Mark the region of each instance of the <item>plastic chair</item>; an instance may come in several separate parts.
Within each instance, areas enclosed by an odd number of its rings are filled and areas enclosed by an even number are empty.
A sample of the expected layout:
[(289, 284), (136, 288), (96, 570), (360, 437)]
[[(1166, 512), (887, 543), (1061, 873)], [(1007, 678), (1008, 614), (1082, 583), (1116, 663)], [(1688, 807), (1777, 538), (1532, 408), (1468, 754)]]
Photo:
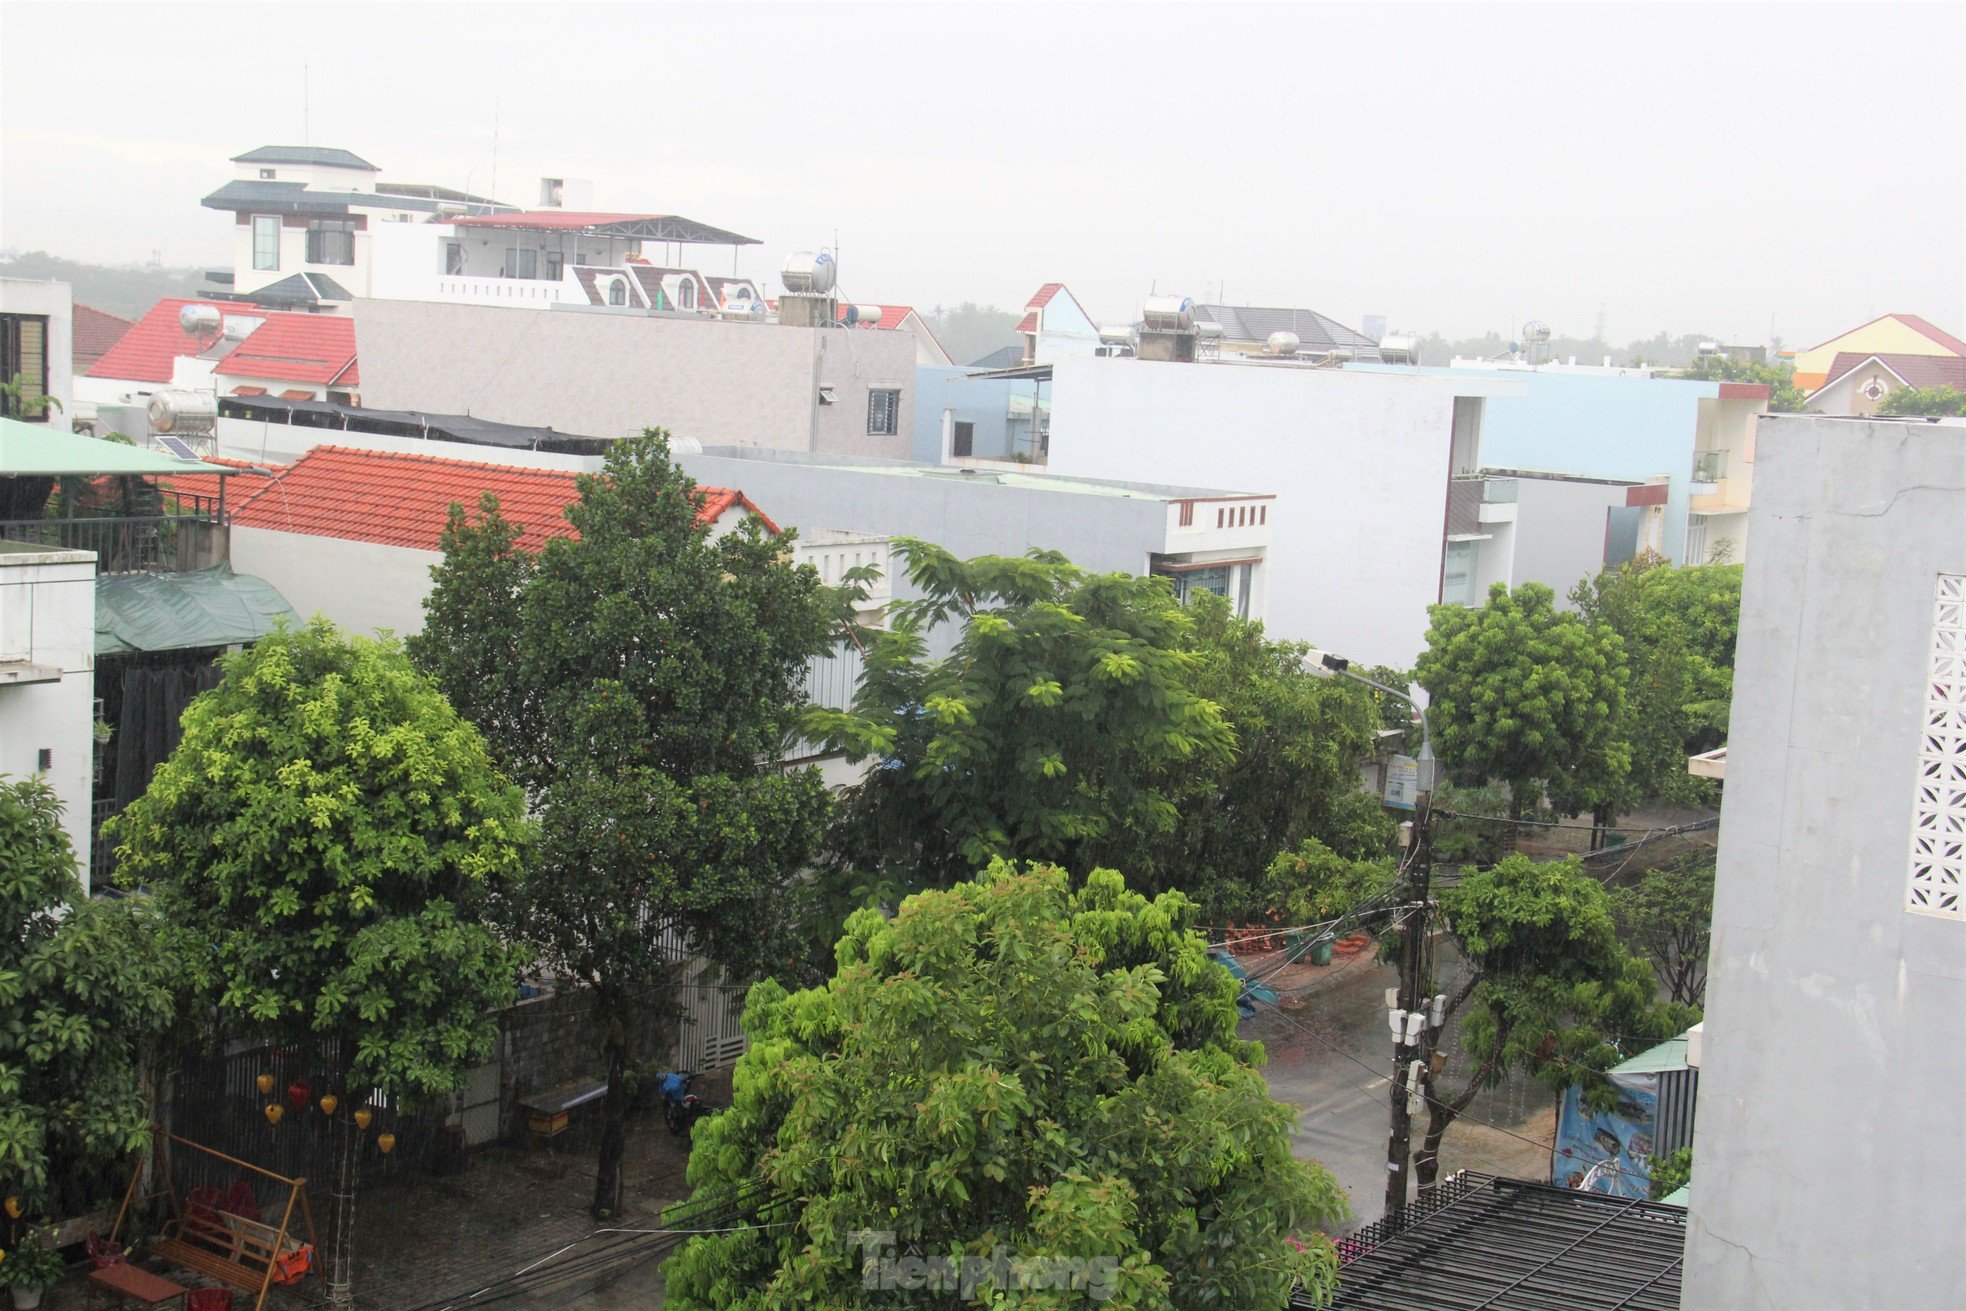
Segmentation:
[(263, 1219), (251, 1184), (245, 1179), (234, 1180), (219, 1207), (224, 1211), (257, 1223)]
[(185, 1311), (232, 1311), (234, 1300), (234, 1290), (222, 1288), (203, 1288), (188, 1291), (185, 1298)]

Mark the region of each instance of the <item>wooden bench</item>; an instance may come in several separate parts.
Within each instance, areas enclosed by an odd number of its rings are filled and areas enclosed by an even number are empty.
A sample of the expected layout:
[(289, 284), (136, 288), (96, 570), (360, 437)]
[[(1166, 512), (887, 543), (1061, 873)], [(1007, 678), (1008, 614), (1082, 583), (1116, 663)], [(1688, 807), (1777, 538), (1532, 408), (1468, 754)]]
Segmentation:
[(89, 1277), (94, 1284), (116, 1295), (119, 1300), (130, 1299), (146, 1305), (154, 1305), (182, 1297), (189, 1291), (181, 1285), (123, 1262), (92, 1270)]
[(283, 1248), (278, 1229), (234, 1214), (191, 1205), (173, 1231), (147, 1244), (153, 1253), (180, 1266), (216, 1278), (247, 1292), (259, 1292), (267, 1281), (270, 1270), (276, 1282), (289, 1282), (280, 1278), (279, 1257), (299, 1251), (302, 1245), (290, 1237)]

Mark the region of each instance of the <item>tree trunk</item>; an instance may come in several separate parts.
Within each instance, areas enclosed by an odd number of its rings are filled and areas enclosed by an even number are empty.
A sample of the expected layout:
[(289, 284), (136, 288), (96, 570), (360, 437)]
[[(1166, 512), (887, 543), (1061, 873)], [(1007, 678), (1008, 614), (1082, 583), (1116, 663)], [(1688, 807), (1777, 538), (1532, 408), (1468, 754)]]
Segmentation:
[(1438, 1176), (1439, 1151), (1444, 1135), (1455, 1120), (1472, 1102), (1495, 1064), (1496, 1058), (1492, 1053), (1471, 1076), (1463, 1090), (1450, 1101), (1444, 1102), (1435, 1096), (1432, 1082), (1428, 1084), (1426, 1101), (1429, 1117), (1427, 1130), (1420, 1149), (1415, 1155), (1416, 1184), (1422, 1191), (1434, 1186)]
[(610, 1219), (620, 1214), (623, 1194), (623, 1165), (628, 1131), (628, 1093), (626, 1083), (629, 1055), (625, 1024), (618, 1019), (612, 1025), (604, 1048), (607, 1065), (608, 1088), (603, 1101), (601, 1130), (591, 1214), (597, 1219)]

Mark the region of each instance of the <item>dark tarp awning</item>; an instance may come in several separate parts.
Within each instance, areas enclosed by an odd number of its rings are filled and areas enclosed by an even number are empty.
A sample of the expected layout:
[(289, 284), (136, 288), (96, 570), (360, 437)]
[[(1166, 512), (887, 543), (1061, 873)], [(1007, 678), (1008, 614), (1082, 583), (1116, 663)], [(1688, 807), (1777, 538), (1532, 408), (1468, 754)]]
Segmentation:
[(273, 631), (281, 621), (297, 626), (300, 619), (285, 598), (262, 578), (234, 574), (225, 564), (193, 572), (110, 575), (97, 579), (95, 652), (99, 656), (226, 646), (251, 642)]

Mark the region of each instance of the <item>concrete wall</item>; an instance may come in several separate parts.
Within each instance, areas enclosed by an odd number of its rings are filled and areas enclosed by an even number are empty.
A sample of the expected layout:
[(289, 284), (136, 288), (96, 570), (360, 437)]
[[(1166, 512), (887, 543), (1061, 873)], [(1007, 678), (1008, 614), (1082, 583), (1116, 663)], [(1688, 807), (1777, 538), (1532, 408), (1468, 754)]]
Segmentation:
[[(709, 445), (738, 445), (902, 457), (912, 448), (915, 353), (912, 338), (903, 333), (794, 328), (781, 325), (367, 299), (355, 307), (366, 406), (470, 415), (494, 421), (555, 427), (570, 434), (619, 438), (655, 425)], [(876, 387), (900, 390), (900, 412), (893, 436), (868, 435), (868, 392)], [(832, 404), (818, 403), (820, 388), (832, 390)]]
[(0, 313), (47, 317), (47, 394), (60, 402), (61, 409), (50, 409), (46, 416), (46, 424), (56, 431), (71, 431), (74, 406), (73, 364), (73, 303), (70, 285), (62, 282), (0, 278)]
[[(218, 422), (217, 454), (230, 458), (282, 464), (291, 463), (307, 451), (320, 445), (424, 455), (525, 468), (553, 469), (574, 472), (598, 472), (604, 463), (601, 457), (482, 445), (438, 439), (391, 436), (251, 419), (221, 417)], [(256, 475), (242, 474), (232, 479), (227, 499), (251, 496), (261, 485)]]
[(93, 691), (96, 557), (91, 552), (50, 550), (0, 541), (0, 665), (23, 663), (39, 667), (32, 682), (0, 680), (0, 774), (16, 780), (40, 773), (39, 752), (49, 750), (52, 763), (45, 776), (62, 804), (64, 822), (78, 861), (77, 876), (88, 888), (91, 841), (90, 801), (93, 772)]
[[(975, 458), (1008, 459), (1013, 451), (1013, 428), (1009, 420), (1011, 397), (1034, 398), (1039, 384), (1033, 380), (973, 379), (970, 368), (918, 366), (917, 370), (912, 459), (928, 463), (941, 463), (949, 457), (950, 430), (945, 429), (945, 411), (951, 419), (974, 424), (972, 453)], [(1016, 449), (1029, 450), (1029, 423), (1021, 422), (1015, 427)]]
[(1956, 1303), (1966, 1280), (1966, 1121), (1960, 1094), (1966, 1086), (1966, 920), (1907, 911), (1913, 812), (1926, 730), (1936, 575), (1966, 573), (1966, 426), (1771, 415), (1760, 424), (1753, 523), (1757, 552), (1747, 561), (1715, 906), (1683, 1306), (1695, 1311), (1814, 1307), (1934, 1307)]
[[(428, 570), (443, 559), (441, 553), (349, 540), (234, 526), (231, 531), (231, 558), (234, 571), (263, 578), (284, 596), (303, 619), (322, 613), (346, 630), (371, 637), (385, 628), (402, 637), (422, 630), (422, 601), (433, 586)], [(266, 493), (278, 500), (278, 487)]]
[(1608, 511), (1625, 504), (1627, 489), (1624, 485), (1553, 479), (1517, 478), (1518, 514), (1514, 537), (1513, 584), (1531, 580), (1552, 587), (1562, 608), (1571, 608), (1567, 593), (1580, 581), (1603, 571)]
[(1478, 377), (1452, 378), (1232, 364), (1191, 364), (1096, 358), (1059, 360), (1050, 389), (1052, 419), (1049, 469), (1054, 473), (1197, 485), (1224, 485), (1275, 494), (1266, 622), (1278, 637), (1310, 640), (1361, 663), (1411, 664), (1424, 646), (1428, 605), (1439, 600), (1450, 453), (1456, 398), (1520, 390), (1520, 385)]

